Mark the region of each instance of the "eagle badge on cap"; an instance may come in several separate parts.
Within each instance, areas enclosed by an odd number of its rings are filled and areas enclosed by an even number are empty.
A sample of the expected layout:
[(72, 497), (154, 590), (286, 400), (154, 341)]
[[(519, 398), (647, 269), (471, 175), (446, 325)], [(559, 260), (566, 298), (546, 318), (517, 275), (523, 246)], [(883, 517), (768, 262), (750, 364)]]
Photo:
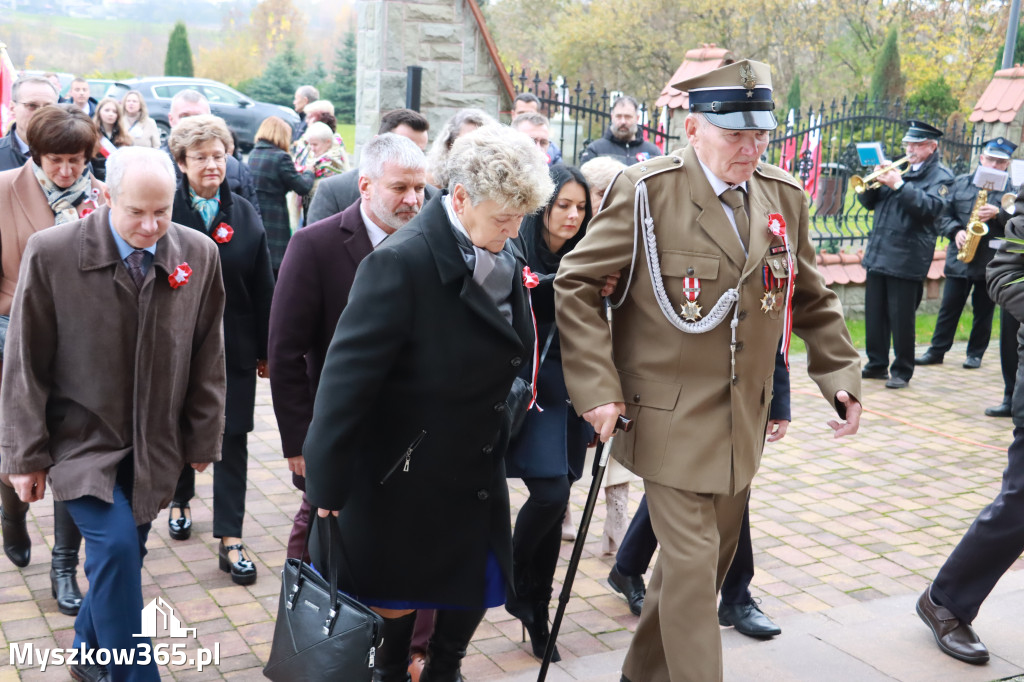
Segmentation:
[(741, 66), (740, 73), (741, 84), (749, 91), (746, 94), (749, 99), (753, 96), (753, 92), (752, 92), (756, 85), (756, 79), (752, 67), (748, 64)]

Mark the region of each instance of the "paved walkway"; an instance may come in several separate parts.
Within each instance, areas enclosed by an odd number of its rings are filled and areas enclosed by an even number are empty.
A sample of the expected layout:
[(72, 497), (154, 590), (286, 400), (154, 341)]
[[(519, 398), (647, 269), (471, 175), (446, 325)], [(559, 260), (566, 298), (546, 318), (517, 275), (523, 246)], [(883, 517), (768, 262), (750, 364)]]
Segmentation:
[[(914, 602), (973, 518), (997, 491), (1011, 429), (1010, 420), (982, 417), (982, 408), (1000, 401), (1002, 389), (996, 350), (992, 348), (979, 371), (960, 369), (962, 350), (950, 352), (946, 366), (920, 368), (909, 389), (890, 392), (878, 381), (866, 382), (863, 399), (867, 409), (859, 436), (835, 441), (825, 423), (831, 412), (806, 376), (804, 357), (793, 358), (793, 424), (783, 442), (768, 447), (752, 495), (751, 514), (757, 570), (753, 587), (766, 612), (783, 628), (782, 636), (760, 643), (724, 629), (726, 681), (933, 682), (955, 680), (986, 682), (1024, 674), (1024, 636), (1020, 616), (1024, 606), (1024, 561), (1018, 561), (983, 608), (975, 626), (994, 655), (988, 666), (972, 667), (941, 654), (914, 612)], [(219, 646), (220, 664), (199, 672), (193, 667), (163, 668), (166, 680), (258, 679), (270, 648), (285, 541), (298, 500), (282, 457), (266, 381), (260, 381), (256, 430), (252, 435), (245, 541), (257, 557), (259, 580), (251, 587), (234, 586), (217, 568), (216, 541), (210, 536), (212, 479), (209, 473), (198, 475), (192, 539), (183, 543), (169, 540), (164, 515), (153, 526), (143, 577), (146, 600), (162, 595), (188, 627), (198, 628), (198, 644), (191, 639), (188, 648)], [(564, 661), (551, 667), (549, 681), (619, 682), (619, 666), (637, 620), (605, 583), (612, 558), (600, 556), (600, 532), (605, 508), (599, 503), (558, 645)], [(66, 669), (10, 665), (8, 643), (32, 643), (38, 648), (71, 645), (73, 620), (59, 613), (48, 589), (49, 546), (52, 542), (52, 506), (45, 502), (32, 505), (33, 564), (21, 571), (0, 558), (0, 680), (65, 680)], [(463, 670), (473, 682), (535, 680), (538, 663), (520, 641), (520, 625), (501, 609), (493, 609), (478, 632)], [(573, 500), (577, 521), (585, 500), (586, 485), (575, 487)], [(524, 501), (524, 489), (517, 485), (511, 493), (514, 508)], [(559, 580), (572, 547), (564, 544)], [(641, 487), (635, 484), (630, 507), (639, 503)]]

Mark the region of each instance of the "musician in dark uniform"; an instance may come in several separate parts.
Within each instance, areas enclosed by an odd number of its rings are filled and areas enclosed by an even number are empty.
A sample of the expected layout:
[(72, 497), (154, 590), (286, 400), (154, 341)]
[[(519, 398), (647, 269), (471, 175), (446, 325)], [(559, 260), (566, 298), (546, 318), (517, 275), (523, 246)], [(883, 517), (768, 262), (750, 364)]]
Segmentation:
[[(998, 187), (986, 187), (987, 198), (980, 197), (981, 187), (975, 184), (976, 170), (957, 177), (950, 189), (946, 210), (939, 219), (939, 230), (949, 241), (944, 272), (945, 284), (939, 313), (929, 349), (914, 361), (916, 365), (942, 364), (944, 355), (951, 347), (961, 314), (969, 296), (972, 302), (973, 320), (963, 368), (977, 369), (990, 340), (994, 304), (985, 288), (985, 269), (995, 253), (992, 242), (1002, 239), (1004, 228), (1011, 215), (999, 205), (1010, 185), (1008, 173)], [(981, 167), (1007, 172), (1015, 145), (1001, 137), (985, 142), (979, 161)], [(968, 238), (967, 227), (973, 217), (987, 227), (987, 233), (979, 239), (975, 252), (969, 262), (957, 259)]]
[[(903, 141), (910, 166), (902, 175), (894, 168), (877, 176), (880, 186), (858, 195), (858, 199), (865, 208), (874, 211), (874, 220), (862, 263), (867, 271), (865, 298), (866, 346), (867, 362), (862, 371), (862, 378), (886, 380), (886, 388), (906, 388), (914, 372), (915, 317), (923, 292), (923, 283), (932, 260), (938, 231), (937, 220), (944, 210), (953, 174), (941, 162), (937, 151), (942, 132), (926, 123), (911, 120)], [(894, 357), (889, 367), (890, 339)]]

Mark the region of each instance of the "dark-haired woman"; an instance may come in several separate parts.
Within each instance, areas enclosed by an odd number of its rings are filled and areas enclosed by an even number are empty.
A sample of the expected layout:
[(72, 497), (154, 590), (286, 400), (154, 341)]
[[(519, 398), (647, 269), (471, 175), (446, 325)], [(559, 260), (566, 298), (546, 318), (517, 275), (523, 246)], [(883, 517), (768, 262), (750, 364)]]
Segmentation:
[[(543, 357), (537, 382), (537, 402), (543, 411), (531, 410), (518, 437), (511, 445), (507, 458), (508, 476), (523, 478), (530, 496), (519, 511), (513, 537), (513, 571), (515, 590), (506, 595), (506, 610), (521, 620), (529, 634), (534, 655), (541, 658), (549, 635), (548, 612), (553, 580), (562, 534), (561, 522), (567, 507), (571, 483), (580, 477), (587, 445), (593, 434), (592, 429), (570, 408), (562, 371), (557, 328), (553, 322), (538, 325), (538, 339)], [(557, 189), (544, 209), (524, 218), (519, 237), (529, 268), (540, 277), (540, 285), (533, 290), (534, 304), (539, 308), (554, 304), (543, 299), (553, 297), (552, 283), (560, 261), (583, 237), (592, 214), (588, 185), (578, 168), (558, 165), (549, 171)], [(554, 660), (560, 660), (556, 649)]]

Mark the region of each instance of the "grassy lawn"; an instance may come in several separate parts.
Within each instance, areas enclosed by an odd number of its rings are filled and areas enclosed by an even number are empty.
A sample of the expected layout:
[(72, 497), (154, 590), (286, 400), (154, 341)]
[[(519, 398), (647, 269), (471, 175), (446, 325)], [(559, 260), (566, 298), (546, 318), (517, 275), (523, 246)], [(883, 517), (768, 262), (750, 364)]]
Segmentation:
[[(919, 314), (916, 318), (916, 341), (918, 345), (926, 344), (931, 338), (937, 318), (937, 314)], [(865, 320), (847, 320), (847, 326), (850, 332), (852, 340), (856, 348), (863, 349), (865, 345)], [(954, 341), (967, 341), (969, 336), (973, 317), (972, 311), (964, 309), (959, 322)], [(794, 334), (791, 344), (791, 353), (804, 353), (806, 349), (804, 342)], [(994, 316), (991, 339), (998, 345), (1000, 325), (1000, 316), (997, 311)]]
[(337, 133), (340, 134), (345, 144), (346, 151), (351, 159), (353, 153), (355, 148), (355, 124), (338, 124), (337, 126)]

